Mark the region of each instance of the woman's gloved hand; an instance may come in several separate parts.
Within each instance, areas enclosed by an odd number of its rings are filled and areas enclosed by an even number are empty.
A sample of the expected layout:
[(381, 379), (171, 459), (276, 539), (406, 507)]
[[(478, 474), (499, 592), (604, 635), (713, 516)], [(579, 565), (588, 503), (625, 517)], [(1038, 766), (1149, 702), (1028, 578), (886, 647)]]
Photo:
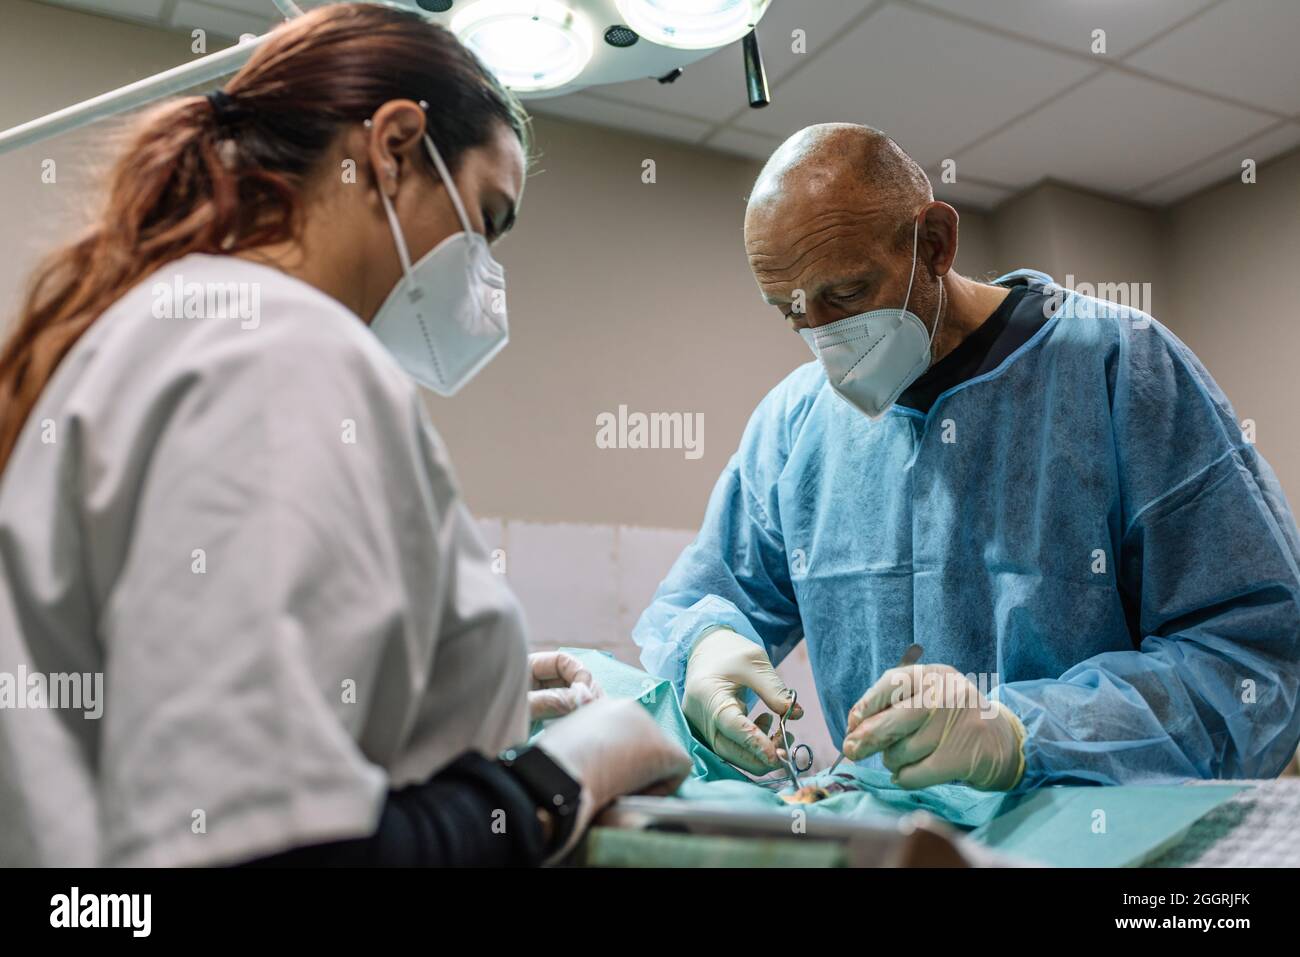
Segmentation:
[(530, 690), (528, 694), (529, 718), (530, 722), (554, 718), (569, 714), (578, 708), (603, 696), (603, 691), (591, 674), (573, 655), (559, 651), (536, 652), (529, 655), (530, 677)]
[[(783, 715), (790, 706), (793, 696), (780, 677), (761, 646), (728, 629), (719, 629), (705, 635), (691, 651), (685, 675), (683, 711), (697, 737), (723, 759), (753, 774), (762, 774), (782, 766), (775, 742), (747, 717), (744, 696), (745, 689), (753, 690), (774, 713)], [(792, 720), (802, 717), (803, 707), (796, 706), (788, 718)]]
[(849, 713), (843, 751), (850, 760), (859, 760), (879, 752), (897, 784), (907, 789), (957, 781), (985, 790), (1009, 790), (1018, 783), (1023, 773), (1025, 729), (1017, 716), (999, 702), (989, 701), (969, 679), (948, 665), (928, 664), (889, 669), (862, 697)]
[(535, 746), (544, 751), (582, 786), (576, 827), (568, 843), (553, 856), (552, 860), (562, 857), (576, 842), (599, 810), (619, 796), (650, 791), (667, 794), (673, 793), (692, 769), (692, 760), (680, 746), (665, 736), (653, 719), (636, 699), (603, 699), (582, 708), (548, 726), (535, 740)]

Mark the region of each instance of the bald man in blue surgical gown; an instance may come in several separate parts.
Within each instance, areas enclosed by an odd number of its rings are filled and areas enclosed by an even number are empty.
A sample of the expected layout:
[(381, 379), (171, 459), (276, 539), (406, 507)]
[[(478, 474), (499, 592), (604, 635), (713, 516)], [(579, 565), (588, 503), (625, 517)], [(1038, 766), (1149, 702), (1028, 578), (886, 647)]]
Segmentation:
[[(1200, 778), (1258, 778), (1278, 775), (1295, 753), (1300, 733), (1300, 538), (1277, 477), (1244, 434), (1228, 401), (1195, 354), (1144, 311), (1064, 291), (1043, 274), (1023, 271), (984, 285), (955, 273), (957, 213), (933, 198), (924, 175), (892, 141), (869, 128), (837, 124), (808, 128), (782, 145), (759, 177), (746, 216), (746, 247), (761, 291), (815, 347), (832, 322), (913, 312), (932, 346), (929, 360), (883, 410), (865, 405), (826, 355), (795, 370), (761, 401), (713, 492), (698, 538), (679, 558), (634, 631), (646, 668), (675, 681), (696, 734), (719, 753), (755, 773), (777, 766), (775, 749), (744, 715), (754, 694), (778, 710), (789, 694), (770, 669), (805, 640), (829, 729), (851, 759), (883, 763), (908, 788), (954, 779), (988, 789), (1021, 790), (1052, 783), (1129, 784)], [(971, 721), (943, 703), (908, 716), (883, 690), (936, 677), (969, 690), (989, 721)], [(913, 641), (923, 645), (930, 670), (900, 675), (890, 668)]]

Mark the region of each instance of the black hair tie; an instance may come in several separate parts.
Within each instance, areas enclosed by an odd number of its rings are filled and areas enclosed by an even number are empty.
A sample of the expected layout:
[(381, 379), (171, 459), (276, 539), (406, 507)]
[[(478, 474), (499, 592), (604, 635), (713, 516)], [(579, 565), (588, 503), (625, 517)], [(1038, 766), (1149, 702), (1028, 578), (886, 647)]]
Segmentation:
[(211, 107), (215, 119), (218, 126), (225, 126), (243, 117), (243, 110), (232, 95), (221, 89), (216, 89), (205, 96)]

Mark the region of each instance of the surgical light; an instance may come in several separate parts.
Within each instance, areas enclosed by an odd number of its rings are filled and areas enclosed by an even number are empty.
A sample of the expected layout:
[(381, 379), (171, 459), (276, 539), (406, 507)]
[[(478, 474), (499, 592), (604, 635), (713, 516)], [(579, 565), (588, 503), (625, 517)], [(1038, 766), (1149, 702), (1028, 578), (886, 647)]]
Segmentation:
[(709, 49), (726, 45), (750, 33), (765, 11), (771, 0), (616, 0), (617, 8), (629, 27), (646, 39), (665, 46), (681, 49)]
[(576, 78), (590, 61), (593, 53), (592, 31), (585, 17), (556, 0), (478, 0), (453, 15), (451, 29), (466, 46), (473, 50), (508, 88), (521, 92), (541, 91), (563, 86)]

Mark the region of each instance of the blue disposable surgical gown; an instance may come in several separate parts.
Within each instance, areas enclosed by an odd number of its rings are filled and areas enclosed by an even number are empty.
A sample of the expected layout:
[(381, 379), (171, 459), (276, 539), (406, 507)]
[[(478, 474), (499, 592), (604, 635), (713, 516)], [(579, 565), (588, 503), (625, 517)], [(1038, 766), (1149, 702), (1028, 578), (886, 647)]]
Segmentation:
[(1193, 778), (1257, 778), (1280, 773), (1300, 740), (1300, 536), (1275, 474), (1244, 435), (1226, 398), (1193, 353), (1169, 331), (1138, 310), (1063, 291), (1042, 274), (1021, 272), (1060, 304), (1038, 333), (994, 369), (945, 391), (926, 415), (898, 405), (874, 423), (834, 394), (816, 361), (797, 369), (761, 401), (713, 492), (699, 536), (680, 556), (634, 630), (646, 668), (682, 686), (688, 652), (702, 634), (721, 625), (762, 644), (776, 663), (805, 639), (832, 739), (842, 739), (847, 711), (913, 641), (924, 645), (926, 661), (949, 664), (974, 678), (1020, 717), (1027, 731), (1024, 789), (1050, 783), (1137, 783)]

